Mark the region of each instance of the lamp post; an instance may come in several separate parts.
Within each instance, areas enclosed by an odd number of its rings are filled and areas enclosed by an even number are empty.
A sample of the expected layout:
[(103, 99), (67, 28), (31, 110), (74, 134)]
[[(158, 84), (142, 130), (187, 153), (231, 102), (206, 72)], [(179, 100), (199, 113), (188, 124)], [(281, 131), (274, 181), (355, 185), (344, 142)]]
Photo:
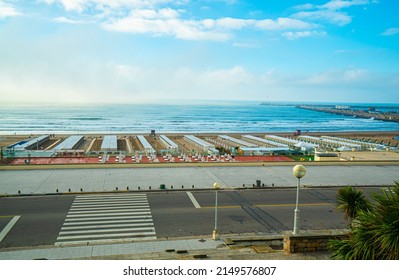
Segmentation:
[(294, 226), (293, 233), (294, 235), (298, 234), (299, 230), (299, 216), (300, 212), (299, 207), (299, 195), (300, 179), (305, 176), (306, 172), (306, 168), (302, 165), (295, 165), (293, 169), (293, 175), (298, 179), (297, 183), (296, 202), (296, 207), (294, 211)]
[(217, 182), (216, 181), (213, 185), (213, 189), (215, 190), (215, 221), (214, 230), (212, 232), (212, 240), (218, 240), (219, 238), (219, 232), (217, 228), (217, 218), (218, 200), (218, 191), (220, 188), (220, 184)]

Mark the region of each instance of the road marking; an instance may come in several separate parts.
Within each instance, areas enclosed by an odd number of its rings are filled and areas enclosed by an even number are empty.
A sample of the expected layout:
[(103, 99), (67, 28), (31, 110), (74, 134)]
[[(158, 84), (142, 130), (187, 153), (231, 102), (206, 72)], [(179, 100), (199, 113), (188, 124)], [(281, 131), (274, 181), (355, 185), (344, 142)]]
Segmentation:
[[(130, 206), (133, 204), (129, 203), (116, 203), (116, 204), (98, 205), (75, 205), (71, 207), (71, 209), (75, 209), (91, 207), (94, 209), (104, 208), (119, 207), (117, 206), (122, 207)], [(141, 205), (141, 207), (145, 207), (150, 205), (148, 203), (144, 204), (145, 203), (139, 203), (141, 204), (137, 204), (137, 206)]]
[(117, 217), (113, 216), (109, 217), (97, 217), (79, 218), (67, 218), (66, 217), (65, 222), (80, 221), (92, 221), (90, 220), (97, 221), (101, 221), (101, 223), (104, 223), (104, 221), (109, 221), (107, 220), (116, 221), (130, 220), (135, 219), (133, 220), (142, 219), (150, 219), (153, 217), (150, 215), (137, 215), (133, 216), (129, 216), (125, 217), (126, 216)]
[(11, 220), (6, 226), (0, 233), (0, 243), (8, 233), (16, 223), (19, 219), (22, 216), (14, 216)]
[(120, 213), (125, 212), (134, 212), (148, 210), (148, 206), (144, 209), (127, 208), (117, 209), (105, 209), (97, 210), (83, 209), (75, 210), (68, 212), (71, 214), (85, 214), (104, 213), (109, 213), (116, 212)]
[[(101, 224), (118, 224), (140, 222), (147, 222), (145, 223), (151, 222), (152, 224), (153, 220), (152, 218), (141, 217), (143, 218), (132, 219), (128, 219), (116, 220), (115, 219), (109, 220), (101, 220)], [(73, 226), (84, 225), (97, 224), (99, 223), (97, 219), (97, 221), (81, 221), (81, 219), (77, 219), (82, 222), (67, 222), (69, 221), (64, 222), (64, 226)]]
[(191, 201), (195, 207), (195, 208), (199, 209), (197, 208), (201, 208), (201, 207), (194, 196), (191, 192), (186, 192)]
[(74, 201), (64, 221), (64, 223), (60, 231), (55, 245), (86, 244), (101, 243), (117, 241), (119, 242), (156, 239), (156, 233), (149, 204), (146, 195), (132, 195), (119, 194), (115, 195), (77, 196)]
[[(295, 204), (259, 204), (257, 205), (251, 205), (254, 207), (295, 207)], [(335, 205), (332, 203), (305, 203), (303, 204), (299, 204), (299, 206), (305, 206), (303, 207), (312, 206), (328, 206)], [(218, 206), (218, 208), (241, 208), (241, 206), (237, 205), (234, 205), (230, 206)], [(213, 209), (216, 207), (212, 206), (208, 206), (204, 207), (200, 207), (203, 209)]]
[(107, 195), (103, 194), (99, 195), (97, 194), (93, 194), (95, 195), (82, 195), (78, 197), (76, 197), (77, 200), (92, 199), (97, 200), (102, 199), (115, 198), (113, 199), (134, 198), (144, 198), (148, 197), (144, 194), (119, 194)]
[(153, 227), (137, 227), (133, 228), (121, 228), (101, 229), (97, 229), (77, 230), (68, 230), (60, 232), (59, 236), (63, 235), (76, 234), (82, 234), (99, 233), (118, 232), (125, 232), (144, 231), (149, 231), (153, 230)]
[[(127, 201), (113, 201), (101, 202), (103, 201), (95, 202), (76, 202), (75, 201), (74, 206), (91, 205), (99, 205), (97, 204), (101, 203), (101, 205), (107, 205), (111, 204), (112, 205), (116, 205), (127, 204), (127, 202), (129, 202), (128, 204), (137, 204), (129, 200)], [(147, 202), (140, 202), (136, 205), (143, 205), (147, 204)]]
[(63, 230), (68, 230), (87, 229), (92, 229), (109, 228), (113, 228), (120, 227), (118, 228), (137, 226), (142, 226), (144, 227), (153, 226), (155, 225), (151, 222), (152, 223), (132, 223), (114, 224), (96, 225), (90, 226), (86, 225), (74, 226), (65, 226), (60, 229)]
[[(87, 217), (102, 216), (100, 217), (109, 216), (130, 216), (147, 214), (151, 214), (151, 212), (149, 211), (145, 211), (139, 210), (136, 212), (133, 212), (131, 209), (130, 212), (118, 213), (113, 214), (113, 213), (95, 214), (69, 214), (66, 216), (67, 218), (80, 217)], [(137, 212), (139, 211), (141, 211), (142, 212)]]

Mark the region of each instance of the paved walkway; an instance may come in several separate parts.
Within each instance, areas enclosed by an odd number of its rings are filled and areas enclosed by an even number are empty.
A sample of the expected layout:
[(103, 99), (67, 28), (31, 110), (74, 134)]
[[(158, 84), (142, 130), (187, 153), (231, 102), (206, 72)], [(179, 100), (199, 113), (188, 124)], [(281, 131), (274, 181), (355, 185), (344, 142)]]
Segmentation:
[(184, 240), (170, 240), (143, 242), (126, 243), (80, 246), (57, 247), (34, 249), (11, 249), (0, 251), (0, 260), (22, 260), (45, 259), (57, 260), (64, 259), (84, 259), (97, 258), (114, 259), (124, 255), (148, 255), (153, 253), (166, 252), (166, 250), (170, 250), (175, 253), (180, 250), (216, 250), (217, 247), (222, 245), (223, 241), (219, 240), (215, 241), (210, 239), (188, 239)]
[[(88, 192), (124, 190), (139, 190), (159, 189), (161, 184), (165, 184), (167, 189), (190, 189), (211, 188), (214, 182), (218, 181), (222, 187), (236, 188), (244, 185), (250, 187), (258, 180), (267, 187), (295, 187), (298, 181), (292, 174), (292, 166), (270, 166), (240, 167), (231, 167), (198, 167), (152, 168), (123, 168), (101, 169), (63, 169), (41, 170), (6, 170), (0, 171), (0, 195), (25, 194), (36, 194), (78, 192)], [(366, 166), (308, 166), (306, 176), (301, 180), (301, 184), (308, 186), (346, 186), (369, 185), (374, 186), (393, 185), (395, 180), (399, 180), (399, 165), (390, 165), (384, 166), (368, 165)]]

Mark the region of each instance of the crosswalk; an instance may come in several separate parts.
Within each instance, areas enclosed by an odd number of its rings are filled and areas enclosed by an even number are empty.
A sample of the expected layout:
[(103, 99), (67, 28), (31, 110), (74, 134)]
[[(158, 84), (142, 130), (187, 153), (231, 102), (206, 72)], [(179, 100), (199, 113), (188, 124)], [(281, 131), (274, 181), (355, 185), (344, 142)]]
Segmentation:
[(156, 239), (156, 233), (149, 205), (146, 194), (109, 194), (105, 195), (84, 195), (76, 197), (67, 215), (55, 244), (60, 246), (70, 244), (87, 244), (111, 242), (127, 242), (141, 240), (151, 240)]

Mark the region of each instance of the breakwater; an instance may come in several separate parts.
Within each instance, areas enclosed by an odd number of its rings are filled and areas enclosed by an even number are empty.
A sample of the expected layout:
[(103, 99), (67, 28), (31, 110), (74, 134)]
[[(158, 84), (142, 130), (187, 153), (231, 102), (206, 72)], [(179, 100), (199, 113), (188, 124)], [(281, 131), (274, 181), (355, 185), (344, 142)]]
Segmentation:
[(390, 122), (399, 122), (399, 114), (391, 112), (369, 111), (350, 109), (352, 108), (338, 108), (324, 107), (304, 105), (297, 105), (296, 108), (314, 111), (334, 114), (353, 117), (358, 118), (372, 119)]

